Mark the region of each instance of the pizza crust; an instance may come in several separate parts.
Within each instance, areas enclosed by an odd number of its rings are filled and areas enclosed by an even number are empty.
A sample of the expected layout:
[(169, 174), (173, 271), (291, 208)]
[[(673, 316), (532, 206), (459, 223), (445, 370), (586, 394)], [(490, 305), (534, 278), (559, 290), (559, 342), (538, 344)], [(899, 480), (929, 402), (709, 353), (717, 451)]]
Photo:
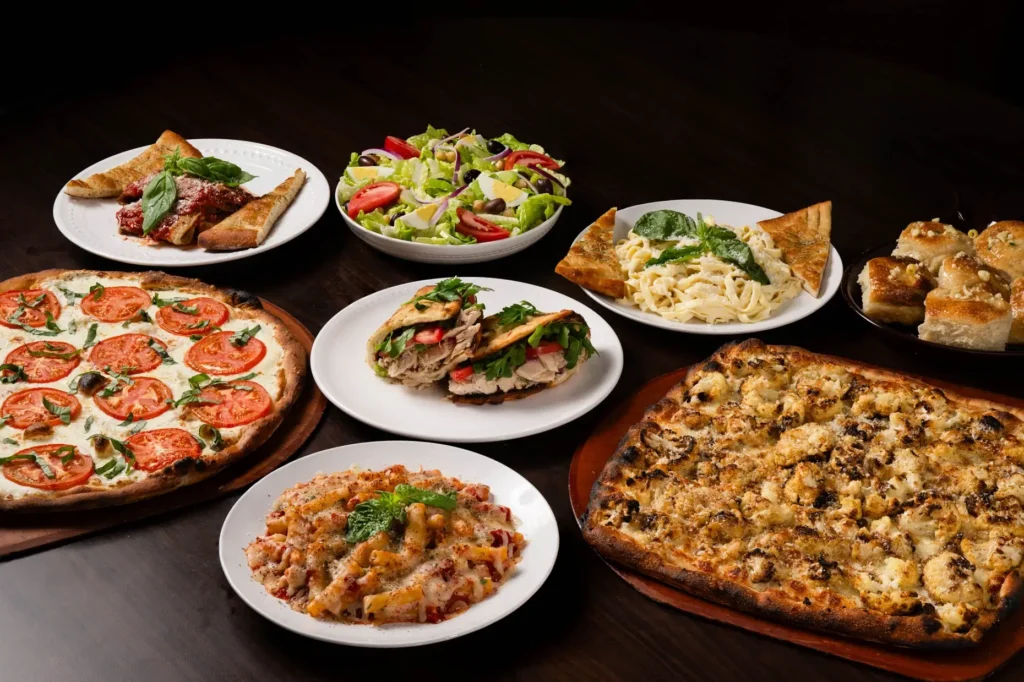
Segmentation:
[(233, 462), (244, 457), (264, 443), (281, 424), (302, 388), (306, 372), (306, 353), (304, 347), (284, 326), (279, 319), (262, 308), (259, 298), (246, 292), (217, 288), (195, 279), (177, 276), (158, 271), (136, 273), (51, 269), (14, 277), (0, 283), (0, 293), (12, 290), (35, 288), (44, 282), (62, 277), (86, 275), (107, 279), (139, 280), (139, 287), (149, 291), (169, 290), (213, 298), (231, 307), (233, 317), (249, 319), (273, 331), (275, 341), (282, 351), (281, 371), (285, 378), (283, 392), (269, 415), (244, 426), (238, 438), (218, 453), (204, 448), (200, 461), (181, 460), (160, 472), (150, 474), (144, 479), (116, 487), (108, 486), (101, 489), (87, 485), (49, 493), (28, 495), (18, 499), (0, 500), (0, 511), (43, 511), (53, 509), (79, 509), (132, 503), (205, 480)]
[(733, 362), (762, 356), (766, 351), (786, 356), (787, 360), (824, 363), (857, 374), (873, 382), (890, 382), (902, 387), (937, 391), (948, 400), (980, 412), (1024, 419), (1022, 409), (933, 387), (919, 379), (846, 359), (814, 354), (792, 346), (768, 346), (755, 339), (725, 346), (705, 362), (692, 366), (683, 382), (676, 385), (628, 431), (593, 486), (588, 507), (581, 522), (585, 538), (602, 556), (701, 597), (761, 616), (806, 627), (891, 644), (920, 648), (951, 648), (971, 646), (1017, 606), (1024, 591), (1020, 568), (1008, 572), (997, 592), (995, 608), (981, 610), (978, 617), (965, 632), (947, 631), (932, 610), (912, 615), (894, 615), (868, 607), (849, 608), (838, 594), (826, 588), (802, 602), (764, 581), (765, 589), (755, 589), (750, 582), (732, 581), (715, 574), (715, 554), (710, 555), (705, 567), (685, 565), (687, 560), (680, 551), (675, 564), (651, 548), (660, 547), (658, 539), (642, 544), (613, 525), (605, 525), (596, 520), (610, 508), (629, 499), (621, 485), (621, 477), (626, 469), (634, 466), (644, 446), (644, 429), (655, 429), (683, 413), (685, 396), (708, 371), (727, 367)]

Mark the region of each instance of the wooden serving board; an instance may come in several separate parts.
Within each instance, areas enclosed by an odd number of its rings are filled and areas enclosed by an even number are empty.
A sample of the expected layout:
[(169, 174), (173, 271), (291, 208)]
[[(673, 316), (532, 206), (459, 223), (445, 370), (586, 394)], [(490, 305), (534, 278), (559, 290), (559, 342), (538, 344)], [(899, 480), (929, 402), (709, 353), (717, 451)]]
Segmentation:
[[(938, 682), (956, 682), (983, 678), (996, 670), (1024, 647), (1024, 607), (1017, 608), (1010, 618), (989, 632), (976, 647), (953, 651), (924, 651), (883, 645), (778, 623), (699, 598), (673, 587), (610, 562), (610, 567), (631, 586), (650, 598), (683, 611), (760, 634), (914, 678)], [(672, 386), (685, 379), (687, 367), (652, 380), (616, 411), (576, 452), (570, 465), (569, 492), (571, 505), (578, 522), (586, 509), (591, 489), (603, 468), (630, 427), (641, 419), (648, 407), (662, 398)], [(991, 400), (1024, 408), (1024, 400), (999, 395), (925, 378), (930, 384), (968, 396)]]
[[(101, 530), (217, 498), (250, 485), (278, 467), (296, 453), (314, 431), (326, 408), (326, 399), (308, 373), (300, 394), (280, 426), (260, 448), (212, 477), (197, 484), (136, 503), (90, 510), (0, 515), (0, 557), (44, 547)], [(314, 339), (313, 334), (295, 318), (276, 305), (263, 301), (264, 308), (280, 319), (305, 349), (308, 358)]]

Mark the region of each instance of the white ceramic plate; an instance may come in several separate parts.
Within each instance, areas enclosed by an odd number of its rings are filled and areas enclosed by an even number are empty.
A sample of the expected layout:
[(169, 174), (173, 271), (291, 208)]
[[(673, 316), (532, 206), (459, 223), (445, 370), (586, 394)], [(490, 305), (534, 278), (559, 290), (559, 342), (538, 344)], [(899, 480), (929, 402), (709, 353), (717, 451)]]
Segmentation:
[[(641, 310), (636, 306), (618, 302), (616, 299), (584, 289), (585, 293), (602, 306), (624, 317), (652, 326), (687, 333), (709, 335), (736, 335), (749, 334), (785, 326), (808, 316), (823, 306), (836, 294), (842, 281), (843, 265), (838, 253), (833, 246), (822, 284), (820, 296), (816, 298), (804, 291), (786, 303), (766, 320), (750, 323), (730, 323), (710, 324), (702, 322), (677, 322)], [(751, 225), (759, 221), (780, 217), (781, 213), (766, 208), (735, 202), (715, 200), (676, 200), (642, 204), (617, 211), (614, 238), (616, 242), (625, 238), (635, 222), (644, 214), (655, 210), (666, 209), (678, 211), (694, 217), (697, 212), (713, 216), (718, 223), (736, 226)]]
[[(469, 451), (440, 444), (403, 441), (382, 441), (337, 447), (300, 458), (271, 473), (255, 484), (238, 500), (225, 519), (220, 536), (219, 549), (221, 565), (232, 588), (250, 607), (274, 623), (299, 634), (325, 641), (356, 646), (382, 648), (415, 646), (448, 640), (478, 630), (510, 614), (529, 599), (547, 579), (555, 563), (559, 542), (557, 524), (551, 508), (538, 490), (522, 476), (501, 463)], [(510, 507), (527, 542), (521, 560), (512, 576), (491, 596), (455, 617), (437, 624), (395, 624), (380, 626), (358, 625), (322, 621), (293, 610), (281, 600), (272, 596), (252, 578), (243, 549), (258, 536), (265, 533), (265, 518), (272, 504), (283, 491), (318, 474), (345, 470), (357, 466), (367, 469), (379, 469), (400, 463), (411, 470), (420, 468), (441, 470), (442, 474), (490, 486), (494, 502)]]
[(535, 243), (548, 233), (558, 220), (565, 206), (559, 206), (551, 218), (523, 234), (494, 242), (460, 245), (447, 245), (427, 244), (396, 239), (365, 229), (347, 215), (338, 197), (338, 188), (335, 189), (334, 197), (336, 206), (351, 230), (357, 237), (377, 250), (402, 259), (418, 262), (440, 264), (465, 264), (491, 261), (508, 256), (523, 250)]
[(464, 405), (448, 401), (441, 387), (418, 390), (387, 382), (376, 375), (366, 363), (366, 344), (374, 332), (421, 287), (440, 281), (443, 277), (400, 285), (366, 296), (340, 311), (321, 329), (313, 345), (310, 361), (313, 377), (328, 399), (351, 416), (379, 429), (414, 438), (451, 442), (486, 442), (507, 440), (545, 432), (580, 417), (598, 405), (615, 387), (623, 367), (623, 348), (611, 327), (593, 310), (562, 294), (529, 284), (493, 278), (466, 276), (462, 279), (493, 290), (479, 293), (477, 298), (486, 305), (486, 313), (495, 313), (507, 305), (527, 299), (543, 312), (569, 308), (582, 315), (591, 329), (592, 343), (600, 355), (587, 360), (576, 375), (560, 385), (527, 398), (498, 405)]
[[(307, 173), (307, 181), (293, 202), (272, 228), (264, 243), (254, 248), (231, 252), (211, 252), (197, 246), (149, 245), (139, 239), (119, 234), (115, 214), (119, 206), (115, 199), (84, 199), (71, 197), (65, 194), (62, 187), (54, 203), (53, 216), (58, 228), (70, 241), (87, 251), (122, 263), (160, 267), (178, 267), (213, 264), (245, 258), (277, 247), (297, 237), (315, 224), (326, 210), (330, 195), (330, 187), (323, 173), (307, 160), (281, 149), (253, 142), (219, 139), (195, 139), (189, 141), (206, 156), (214, 156), (236, 164), (258, 177), (243, 186), (257, 196), (270, 191), (300, 168)], [(127, 161), (141, 153), (147, 147), (140, 147), (107, 158), (81, 171), (74, 177), (81, 178), (109, 169)]]

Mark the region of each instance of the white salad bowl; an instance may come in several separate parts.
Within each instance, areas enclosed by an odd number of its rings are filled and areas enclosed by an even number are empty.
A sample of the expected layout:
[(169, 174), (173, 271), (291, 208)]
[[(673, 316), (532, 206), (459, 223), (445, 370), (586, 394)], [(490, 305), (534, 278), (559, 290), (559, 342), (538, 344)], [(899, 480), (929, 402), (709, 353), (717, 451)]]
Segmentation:
[(524, 250), (538, 241), (548, 233), (558, 220), (564, 207), (559, 205), (553, 216), (525, 233), (505, 239), (483, 243), (456, 245), (443, 245), (414, 242), (389, 237), (366, 229), (348, 216), (339, 197), (340, 181), (334, 192), (335, 204), (351, 231), (360, 239), (374, 248), (389, 255), (416, 262), (440, 264), (467, 264), (496, 260)]

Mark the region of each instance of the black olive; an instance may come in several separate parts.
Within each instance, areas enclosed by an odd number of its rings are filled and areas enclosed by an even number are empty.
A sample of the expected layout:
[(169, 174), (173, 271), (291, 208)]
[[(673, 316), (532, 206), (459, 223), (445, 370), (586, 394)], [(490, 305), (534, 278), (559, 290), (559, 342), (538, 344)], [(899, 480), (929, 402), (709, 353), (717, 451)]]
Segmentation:
[(481, 209), (483, 213), (495, 215), (500, 214), (505, 210), (506, 204), (504, 200), (500, 198), (496, 198), (486, 202)]
[(487, 150), (493, 154), (498, 154), (505, 150), (506, 146), (502, 143), (496, 140), (489, 140), (487, 144)]
[(79, 379), (77, 385), (77, 390), (84, 395), (91, 396), (104, 387), (110, 381), (98, 372), (89, 372), (82, 375)]
[(551, 194), (553, 189), (552, 182), (548, 179), (544, 177), (541, 177), (533, 183), (538, 193), (543, 194)]
[(394, 225), (396, 224), (398, 218), (399, 218), (406, 214), (403, 212), (396, 212), (396, 213), (392, 215), (390, 219), (389, 224)]
[(373, 156), (369, 155), (363, 155), (358, 158), (357, 162), (359, 166), (378, 166), (378, 159)]
[(476, 169), (468, 169), (463, 175), (463, 180), (465, 184), (469, 184), (475, 180), (480, 174), (480, 171)]

